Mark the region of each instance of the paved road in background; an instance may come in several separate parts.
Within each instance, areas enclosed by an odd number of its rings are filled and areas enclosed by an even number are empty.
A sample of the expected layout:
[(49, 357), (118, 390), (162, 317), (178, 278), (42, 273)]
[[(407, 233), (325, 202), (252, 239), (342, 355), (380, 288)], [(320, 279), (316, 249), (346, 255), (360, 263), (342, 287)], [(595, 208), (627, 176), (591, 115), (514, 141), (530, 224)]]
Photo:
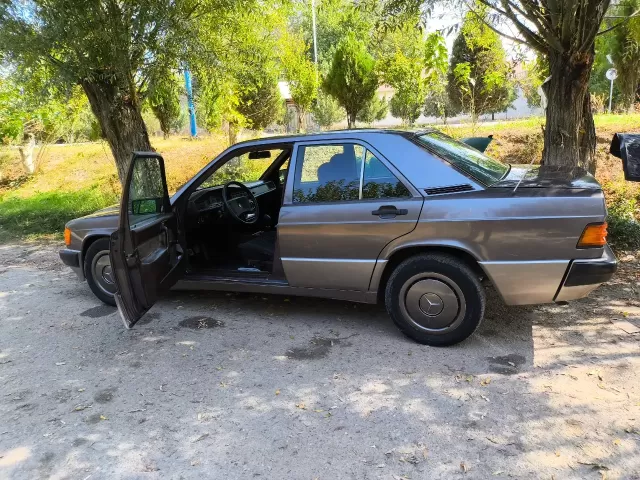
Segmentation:
[[(492, 295), (485, 323), (471, 340), (451, 348), (432, 348), (412, 343), (396, 330), (382, 307), (316, 299), (255, 295), (173, 293), (158, 305), (133, 330), (125, 331), (115, 310), (99, 303), (86, 286), (58, 263), (55, 245), (0, 246), (0, 478), (140, 479), (173, 478), (269, 479), (580, 478), (640, 478), (640, 336), (623, 331), (640, 318), (638, 270), (633, 258), (615, 282), (600, 289), (594, 297), (568, 306), (506, 308)], [(626, 322), (614, 327), (613, 318)]]

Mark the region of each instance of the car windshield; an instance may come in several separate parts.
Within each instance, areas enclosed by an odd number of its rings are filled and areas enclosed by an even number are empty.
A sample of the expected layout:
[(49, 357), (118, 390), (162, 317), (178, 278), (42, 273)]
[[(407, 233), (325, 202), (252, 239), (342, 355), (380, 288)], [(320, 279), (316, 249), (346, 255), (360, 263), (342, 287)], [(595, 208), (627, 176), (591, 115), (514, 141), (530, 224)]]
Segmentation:
[(509, 172), (509, 166), (489, 157), (477, 150), (446, 135), (437, 131), (433, 131), (428, 133), (417, 135), (416, 140), (428, 150), (450, 163), (458, 169), (469, 175), (474, 179), (485, 185), (490, 185), (502, 179)]
[(274, 149), (245, 153), (231, 159), (217, 170), (197, 188), (202, 189), (223, 185), (230, 181), (238, 181), (244, 183), (256, 182), (282, 152), (282, 149)]

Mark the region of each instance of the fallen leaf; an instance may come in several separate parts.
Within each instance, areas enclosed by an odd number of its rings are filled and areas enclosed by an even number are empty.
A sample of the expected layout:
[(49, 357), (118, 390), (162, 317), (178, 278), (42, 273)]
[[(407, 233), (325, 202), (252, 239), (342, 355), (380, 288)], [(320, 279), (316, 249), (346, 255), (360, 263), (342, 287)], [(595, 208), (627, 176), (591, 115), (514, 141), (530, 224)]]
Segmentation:
[(205, 433), (201, 435), (198, 438), (191, 442), (194, 443), (195, 443), (205, 439), (208, 437), (209, 437), (209, 433)]
[(462, 472), (466, 474), (469, 470), (468, 466), (463, 462), (460, 463), (460, 468), (462, 471)]
[(554, 454), (555, 452), (556, 457), (560, 457), (561, 455), (559, 451), (555, 451)]
[(85, 405), (79, 404), (74, 407), (74, 411), (81, 411), (92, 407), (92, 405)]
[(280, 390), (279, 389), (275, 391), (275, 395), (280, 395)]
[(493, 473), (494, 476), (499, 475), (503, 473), (503, 472), (504, 471), (498, 470), (494, 472)]
[(485, 386), (489, 385), (491, 383), (491, 379), (492, 378), (488, 377), (482, 380), (481, 379), (480, 385)]
[(314, 409), (314, 412), (319, 413), (321, 413), (325, 411), (321, 409), (320, 409)]
[(613, 444), (617, 446), (620, 446), (621, 444), (621, 440), (619, 439), (617, 439), (613, 441)]
[(305, 404), (303, 402), (299, 402), (301, 403), (295, 404), (296, 408), (300, 409), (305, 410), (306, 408)]
[(108, 420), (108, 417), (104, 416), (105, 415), (100, 415), (100, 420), (105, 421), (103, 420)]
[(80, 392), (84, 392), (85, 390), (85, 388), (80, 388), (76, 391)]

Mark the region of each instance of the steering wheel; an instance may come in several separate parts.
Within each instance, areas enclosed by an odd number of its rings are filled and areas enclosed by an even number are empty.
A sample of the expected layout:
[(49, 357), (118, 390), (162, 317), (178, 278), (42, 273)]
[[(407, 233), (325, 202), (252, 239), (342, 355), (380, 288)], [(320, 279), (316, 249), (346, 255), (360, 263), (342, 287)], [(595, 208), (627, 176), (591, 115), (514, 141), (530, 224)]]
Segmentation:
[[(253, 224), (259, 219), (259, 208), (255, 197), (251, 190), (244, 184), (236, 181), (231, 181), (224, 185), (222, 192), (222, 199), (226, 209), (236, 221), (245, 224)], [(246, 194), (235, 198), (231, 198), (229, 187), (231, 186), (237, 187)]]

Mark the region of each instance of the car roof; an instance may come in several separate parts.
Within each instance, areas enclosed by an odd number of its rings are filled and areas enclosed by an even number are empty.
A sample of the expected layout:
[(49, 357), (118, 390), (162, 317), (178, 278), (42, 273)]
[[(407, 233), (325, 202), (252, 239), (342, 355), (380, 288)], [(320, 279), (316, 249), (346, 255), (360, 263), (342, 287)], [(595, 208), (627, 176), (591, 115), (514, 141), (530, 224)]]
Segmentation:
[(400, 135), (406, 137), (411, 137), (417, 134), (432, 131), (435, 129), (419, 129), (407, 130), (388, 128), (358, 128), (354, 129), (333, 130), (311, 133), (277, 135), (265, 137), (259, 137), (239, 142), (233, 145), (234, 147), (243, 146), (252, 146), (261, 142), (274, 143), (283, 143), (320, 140), (328, 139), (355, 138), (362, 134), (385, 134)]

